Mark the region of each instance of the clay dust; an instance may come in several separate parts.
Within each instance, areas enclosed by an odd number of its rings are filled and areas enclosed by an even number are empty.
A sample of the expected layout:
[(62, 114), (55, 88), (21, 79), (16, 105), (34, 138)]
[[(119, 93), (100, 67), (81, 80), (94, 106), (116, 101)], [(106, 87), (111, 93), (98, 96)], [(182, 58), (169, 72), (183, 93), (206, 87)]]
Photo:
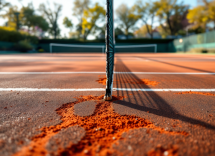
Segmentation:
[(107, 78), (98, 78), (100, 79), (95, 81), (99, 83), (99, 84), (106, 85)]
[[(142, 84), (147, 85), (156, 86), (160, 83), (159, 82), (153, 81), (151, 81), (147, 79), (137, 79), (139, 80), (135, 79), (124, 79), (123, 81), (119, 80), (115, 80), (114, 82), (119, 83), (134, 84)], [(107, 78), (105, 77), (103, 78), (98, 78), (100, 79), (95, 81), (99, 83), (99, 84), (106, 85)]]
[(187, 92), (175, 93), (176, 94), (180, 94), (178, 95), (185, 94), (196, 94), (210, 96), (215, 96), (215, 94), (209, 93), (195, 92), (189, 91), (191, 92)]
[(164, 148), (160, 145), (158, 145), (155, 149), (151, 150), (147, 153), (147, 156), (178, 156), (178, 146), (175, 145), (171, 146), (167, 149)]
[(159, 82), (153, 81), (151, 81), (147, 79), (142, 79), (138, 80), (134, 79), (126, 79), (125, 78), (124, 83), (133, 84), (142, 84), (147, 85), (156, 86), (160, 83)]
[[(46, 156), (49, 152), (46, 148), (47, 143), (54, 135), (58, 134), (62, 130), (74, 126), (79, 126), (85, 129), (86, 133), (82, 140), (77, 144), (72, 143), (65, 149), (59, 148), (57, 153), (55, 155), (63, 156), (64, 155), (97, 155), (110, 155), (117, 152), (112, 147), (113, 144), (117, 144), (117, 140), (124, 139), (120, 137), (123, 133), (133, 129), (142, 128), (152, 129), (157, 130), (159, 134), (176, 135), (183, 135), (187, 136), (189, 134), (185, 132), (179, 132), (167, 131), (162, 128), (156, 126), (148, 120), (135, 116), (124, 115), (124, 116), (118, 114), (114, 112), (111, 102), (107, 101), (103, 101), (103, 96), (93, 96), (89, 95), (89, 96), (76, 97), (77, 101), (71, 103), (65, 104), (61, 107), (56, 110), (57, 114), (61, 116), (62, 123), (57, 125), (48, 127), (44, 127), (40, 129), (42, 132), (34, 137), (29, 145), (22, 148), (15, 156), (29, 156), (27, 155), (36, 156)], [(90, 116), (86, 117), (82, 117), (74, 115), (74, 105), (78, 104), (85, 101), (89, 101), (91, 100), (97, 101), (97, 105), (94, 113)], [(119, 96), (121, 97), (113, 96), (113, 101), (121, 100), (126, 97)]]

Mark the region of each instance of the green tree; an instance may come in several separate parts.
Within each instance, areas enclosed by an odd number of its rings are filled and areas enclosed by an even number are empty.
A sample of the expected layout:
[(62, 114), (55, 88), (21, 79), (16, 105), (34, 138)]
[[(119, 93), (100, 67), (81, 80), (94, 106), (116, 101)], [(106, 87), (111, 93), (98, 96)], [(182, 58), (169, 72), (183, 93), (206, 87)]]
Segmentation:
[(159, 32), (162, 37), (162, 38), (166, 38), (170, 33), (171, 35), (170, 29), (163, 29), (163, 25), (162, 27), (161, 25), (157, 27), (158, 32)]
[(45, 4), (40, 4), (39, 9), (41, 13), (42, 11), (43, 16), (48, 20), (49, 24), (50, 28), (49, 26), (49, 33), (54, 36), (55, 40), (60, 34), (60, 30), (58, 25), (58, 21), (60, 16), (60, 14), (62, 10), (62, 5), (55, 3), (54, 4), (55, 7), (53, 11), (51, 8), (47, 8)]
[(115, 29), (115, 37), (118, 37), (120, 35), (124, 35), (124, 32), (118, 27), (116, 28)]
[(45, 19), (41, 16), (36, 15), (35, 9), (34, 8), (32, 4), (30, 4), (26, 7), (22, 7), (21, 12), (21, 21), (22, 25), (24, 25), (28, 27), (28, 30), (30, 30), (30, 28), (34, 28), (33, 29), (37, 26), (43, 30), (43, 31), (47, 31), (49, 27), (49, 25)]
[(136, 23), (140, 18), (140, 16), (135, 14), (133, 10), (133, 8), (129, 8), (126, 4), (122, 4), (117, 8), (116, 13), (118, 19), (119, 25), (119, 26), (124, 32), (124, 33), (127, 37), (128, 39), (129, 30), (134, 27)]
[(20, 22), (21, 20), (21, 15), (20, 13), (17, 19), (17, 16), (14, 14), (21, 11), (17, 9), (19, 8), (16, 6), (12, 6), (14, 7), (9, 7), (8, 11), (6, 12), (7, 13), (2, 16), (7, 19), (7, 26), (14, 29), (15, 31), (15, 29), (19, 30), (20, 24), (19, 20)]
[(134, 32), (134, 34), (135, 36), (140, 38), (143, 37), (147, 37), (147, 35), (150, 35), (150, 37), (154, 37), (149, 33), (153, 33), (152, 28), (152, 26), (150, 25), (144, 25), (139, 29)]
[(133, 6), (134, 11), (138, 12), (137, 13), (140, 17), (140, 18), (144, 24), (145, 25), (136, 32), (140, 32), (143, 36), (142, 32), (144, 30), (142, 29), (147, 30), (147, 31), (151, 38), (153, 38), (153, 29), (154, 21), (156, 14), (156, 13), (158, 9), (155, 2), (153, 2), (147, 3), (147, 1), (144, 5), (142, 2), (142, 0), (138, 0), (134, 7)]
[(187, 16), (187, 18), (189, 21), (189, 22), (194, 24), (194, 27), (192, 28), (202, 27), (205, 29), (207, 24), (209, 21), (209, 16), (207, 16), (207, 12), (209, 12), (203, 7), (205, 6), (199, 6), (194, 8), (190, 10), (189, 11), (189, 12)]
[(208, 10), (209, 11), (210, 21), (214, 23), (214, 31), (215, 29), (215, 0), (211, 1), (213, 2), (210, 2)]
[(170, 32), (170, 35), (177, 35), (178, 31), (184, 28), (183, 27), (181, 20), (181, 19), (186, 12), (187, 12), (188, 8), (188, 6), (183, 4), (184, 3), (178, 3), (177, 0), (159, 0), (161, 1), (156, 1), (155, 4), (158, 9), (156, 13), (156, 14), (159, 18), (159, 19), (161, 26), (166, 32)]
[(207, 24), (211, 22), (213, 22), (214, 24), (214, 29), (215, 31), (215, 0), (211, 1), (203, 0), (199, 1), (201, 2), (200, 5), (194, 8), (189, 10), (189, 12), (187, 16), (187, 18), (189, 21), (189, 22), (194, 24), (194, 28), (203, 27), (201, 28), (206, 29)]
[(73, 26), (72, 21), (67, 18), (69, 17), (65, 17), (63, 20), (63, 24), (66, 28), (70, 28), (70, 30), (71, 30)]
[(93, 7), (86, 10), (84, 10), (84, 14), (82, 20), (82, 34), (85, 41), (90, 33), (95, 33), (95, 32), (99, 27), (97, 26), (97, 22), (101, 22), (100, 23), (105, 20), (105, 13), (106, 13), (103, 7), (98, 4), (100, 3), (96, 3)]
[(77, 26), (77, 30), (79, 33), (79, 39), (81, 36), (83, 27), (82, 29), (82, 27), (84, 12), (84, 11), (89, 9), (89, 6), (91, 2), (90, 0), (76, 0), (74, 1), (73, 14), (78, 20), (79, 21)]

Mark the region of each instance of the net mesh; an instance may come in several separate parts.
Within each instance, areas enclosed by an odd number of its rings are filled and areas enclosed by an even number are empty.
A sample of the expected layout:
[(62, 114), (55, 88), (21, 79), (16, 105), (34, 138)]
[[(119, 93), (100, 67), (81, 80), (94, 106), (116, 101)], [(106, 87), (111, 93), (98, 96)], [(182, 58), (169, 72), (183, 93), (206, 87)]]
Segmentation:
[(73, 53), (80, 52), (92, 53), (95, 52), (104, 53), (105, 51), (105, 45), (82, 45), (78, 44), (80, 45), (68, 44), (61, 44), (51, 43), (50, 46), (50, 52), (53, 53), (68, 53), (66, 52), (70, 53), (75, 52)]
[[(50, 46), (50, 52), (57, 53), (74, 53), (78, 52), (93, 53), (105, 53), (105, 45), (90, 45), (82, 44), (84, 45), (65, 44), (61, 44), (51, 43)], [(155, 53), (156, 53), (157, 49), (157, 45), (155, 44), (151, 44), (147, 45), (146, 44), (142, 45), (124, 45), (116, 46), (115, 44), (115, 53), (134, 53), (143, 52), (150, 53), (148, 52)]]
[(111, 100), (112, 98), (112, 93), (113, 79), (114, 61), (115, 46), (114, 35), (114, 26), (113, 5), (113, 0), (107, 0), (106, 11), (107, 11), (106, 14), (106, 49), (106, 73), (107, 77), (106, 88), (106, 92), (105, 99), (107, 100)]

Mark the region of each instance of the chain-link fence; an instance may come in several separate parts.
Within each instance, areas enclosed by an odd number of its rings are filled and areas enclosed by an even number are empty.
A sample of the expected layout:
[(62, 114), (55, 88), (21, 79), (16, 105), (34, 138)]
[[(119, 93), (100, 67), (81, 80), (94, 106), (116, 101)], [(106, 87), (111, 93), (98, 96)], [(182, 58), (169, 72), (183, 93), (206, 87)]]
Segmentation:
[(185, 52), (190, 51), (194, 51), (199, 52), (197, 51), (204, 52), (211, 51), (215, 51), (215, 31), (211, 31), (206, 33), (195, 35), (191, 35), (193, 36), (186, 37), (179, 39), (174, 40), (174, 44), (177, 51), (183, 51)]

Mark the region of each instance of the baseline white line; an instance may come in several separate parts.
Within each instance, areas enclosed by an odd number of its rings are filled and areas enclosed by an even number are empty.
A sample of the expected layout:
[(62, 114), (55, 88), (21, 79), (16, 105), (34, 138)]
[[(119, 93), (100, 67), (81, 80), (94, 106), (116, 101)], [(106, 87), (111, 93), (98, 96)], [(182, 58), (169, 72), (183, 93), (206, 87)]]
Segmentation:
[(0, 91), (21, 91), (26, 92), (31, 91), (35, 92), (33, 91), (38, 92), (36, 91), (45, 92), (49, 92), (47, 91), (56, 92), (66, 92), (81, 91), (105, 91), (105, 88), (97, 88), (81, 89), (67, 89), (51, 88), (0, 88)]
[[(47, 75), (68, 74), (106, 74), (106, 72), (0, 72), (0, 75), (43, 75), (41, 74)], [(156, 75), (215, 75), (215, 73), (195, 73), (179, 72), (114, 72), (114, 74), (135, 74)]]
[[(12, 91), (29, 92), (60, 92), (64, 92), (87, 91), (104, 91), (107, 89), (103, 88), (92, 88), (74, 89), (68, 89), (50, 88), (0, 88), (0, 91)], [(113, 88), (113, 91), (136, 91), (153, 92), (185, 92), (189, 91), (198, 92), (215, 92), (215, 89), (158, 89), (140, 88)]]
[(59, 74), (106, 74), (106, 72), (0, 72), (0, 75), (14, 75), (12, 74), (17, 75), (40, 75), (44, 74), (45, 76), (45, 74), (49, 75), (50, 73), (50, 75)]
[(215, 92), (215, 89), (150, 89), (146, 88), (148, 89), (144, 89), (138, 88), (140, 89), (136, 88), (113, 88), (114, 91), (138, 91), (153, 92), (186, 92), (190, 91), (195, 92)]
[(194, 73), (180, 72), (114, 72), (117, 74), (137, 74), (152, 75), (215, 75), (215, 73), (205, 73), (207, 72), (203, 73)]

